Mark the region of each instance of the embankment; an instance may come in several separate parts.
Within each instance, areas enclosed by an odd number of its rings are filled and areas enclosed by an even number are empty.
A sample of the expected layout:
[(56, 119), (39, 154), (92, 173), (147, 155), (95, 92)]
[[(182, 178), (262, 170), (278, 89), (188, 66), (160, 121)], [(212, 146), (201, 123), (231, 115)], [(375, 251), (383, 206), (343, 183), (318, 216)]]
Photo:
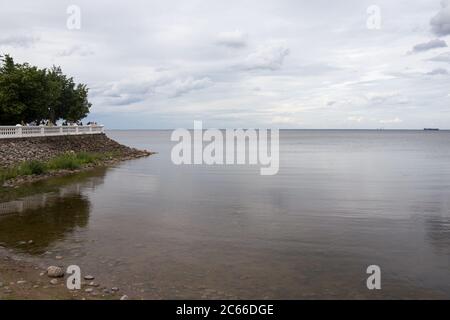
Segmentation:
[(16, 186), (25, 182), (30, 182), (46, 178), (51, 176), (68, 174), (74, 171), (78, 171), (97, 166), (110, 164), (119, 161), (132, 159), (150, 155), (153, 153), (145, 150), (140, 150), (122, 145), (108, 137), (104, 133), (100, 134), (73, 135), (61, 136), (0, 139), (0, 171), (20, 166), (24, 163), (32, 161), (36, 161), (44, 164), (51, 160), (65, 155), (78, 154), (83, 153), (96, 155), (97, 160), (78, 168), (71, 170), (54, 170), (36, 175), (37, 174), (29, 174), (25, 176), (18, 176), (3, 183), (3, 186)]

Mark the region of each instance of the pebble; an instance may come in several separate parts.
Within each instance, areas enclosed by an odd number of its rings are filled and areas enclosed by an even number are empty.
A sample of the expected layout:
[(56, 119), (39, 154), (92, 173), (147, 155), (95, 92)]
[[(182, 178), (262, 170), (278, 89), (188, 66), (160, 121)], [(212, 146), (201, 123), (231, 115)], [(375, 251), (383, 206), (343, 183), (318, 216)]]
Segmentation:
[(29, 244), (33, 244), (35, 242), (33, 240), (29, 240), (28, 243)]
[(93, 292), (93, 288), (86, 288), (85, 291), (86, 293), (90, 293)]
[(58, 255), (58, 256), (55, 257), (55, 259), (59, 260), (63, 259), (63, 257)]
[(99, 285), (99, 284), (92, 281), (92, 283), (91, 281), (88, 285), (92, 287), (98, 287)]
[(91, 275), (88, 275), (84, 276), (84, 279), (87, 280), (94, 280), (95, 278), (95, 277)]
[(128, 300), (128, 296), (127, 295), (123, 295), (120, 299), (121, 300)]
[(113, 287), (112, 286), (111, 291), (115, 292), (119, 291), (119, 288), (117, 287)]
[(24, 280), (21, 280), (17, 281), (17, 284), (24, 284), (27, 282)]
[(57, 279), (53, 279), (49, 282), (53, 285), (57, 285), (58, 284), (58, 280)]
[(47, 275), (52, 278), (57, 278), (62, 277), (64, 276), (64, 272), (62, 268), (55, 266), (51, 266), (47, 268)]

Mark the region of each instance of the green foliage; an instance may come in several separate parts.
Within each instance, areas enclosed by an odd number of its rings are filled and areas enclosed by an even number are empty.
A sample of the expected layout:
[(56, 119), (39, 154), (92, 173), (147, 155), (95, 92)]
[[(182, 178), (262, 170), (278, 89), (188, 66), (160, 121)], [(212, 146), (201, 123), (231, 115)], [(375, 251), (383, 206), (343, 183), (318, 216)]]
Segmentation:
[(34, 160), (32, 161), (26, 162), (26, 165), (31, 173), (32, 174), (40, 175), (41, 174), (45, 173), (47, 170), (47, 168), (45, 164), (39, 161)]
[(84, 118), (88, 115), (91, 105), (88, 101), (88, 88), (83, 84), (75, 84), (72, 77), (70, 78), (63, 74), (61, 68), (54, 66), (50, 69), (39, 69), (26, 63), (20, 64), (15, 63), (11, 56), (5, 54), (0, 61), (0, 125), (14, 125), (23, 122), (28, 123), (34, 121), (38, 122), (48, 119), (53, 123), (60, 119), (64, 119), (70, 121), (77, 121)]
[(64, 155), (58, 157), (54, 159), (49, 162), (49, 168), (54, 169), (66, 169), (73, 170), (81, 168), (81, 164), (77, 159), (75, 155), (68, 154), (64, 154)]

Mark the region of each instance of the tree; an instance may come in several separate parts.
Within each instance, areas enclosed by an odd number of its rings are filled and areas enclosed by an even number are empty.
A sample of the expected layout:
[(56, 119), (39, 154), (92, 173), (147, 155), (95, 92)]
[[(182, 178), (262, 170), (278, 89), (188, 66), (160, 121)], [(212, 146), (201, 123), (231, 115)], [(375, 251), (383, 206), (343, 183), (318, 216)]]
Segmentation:
[(26, 63), (22, 64), (16, 64), (11, 56), (6, 55), (1, 59), (0, 72), (0, 125), (12, 125), (23, 122), (28, 123), (34, 121), (39, 122), (42, 120), (47, 119), (54, 123), (59, 120), (63, 119), (74, 122), (82, 119), (88, 115), (91, 105), (88, 100), (88, 89), (86, 85), (82, 84), (75, 84), (73, 79), (64, 75), (60, 67), (53, 66), (51, 69), (40, 69)]

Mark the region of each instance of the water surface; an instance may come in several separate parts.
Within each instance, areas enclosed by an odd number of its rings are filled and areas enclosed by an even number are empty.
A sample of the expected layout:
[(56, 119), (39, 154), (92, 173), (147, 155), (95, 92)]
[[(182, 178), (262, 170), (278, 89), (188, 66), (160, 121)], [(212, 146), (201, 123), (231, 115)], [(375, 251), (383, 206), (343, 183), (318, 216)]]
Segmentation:
[[(127, 145), (160, 152), (150, 157), (124, 162), (107, 169), (98, 169), (86, 174), (40, 182), (30, 187), (16, 198), (0, 204), (0, 243), (15, 254), (45, 266), (52, 263), (80, 265), (83, 273), (95, 274), (98, 281), (105, 285), (117, 286), (134, 298), (280, 298), (285, 299), (308, 298), (450, 298), (450, 132), (394, 131), (282, 131), (280, 135), (280, 172), (274, 176), (260, 176), (258, 166), (174, 166), (170, 159), (171, 146), (170, 131), (109, 131), (107, 135)], [(366, 289), (366, 267), (374, 263), (382, 268), (382, 290), (374, 292)], [(33, 245), (23, 245), (27, 240), (33, 240)], [(55, 255), (64, 256), (55, 263)]]

